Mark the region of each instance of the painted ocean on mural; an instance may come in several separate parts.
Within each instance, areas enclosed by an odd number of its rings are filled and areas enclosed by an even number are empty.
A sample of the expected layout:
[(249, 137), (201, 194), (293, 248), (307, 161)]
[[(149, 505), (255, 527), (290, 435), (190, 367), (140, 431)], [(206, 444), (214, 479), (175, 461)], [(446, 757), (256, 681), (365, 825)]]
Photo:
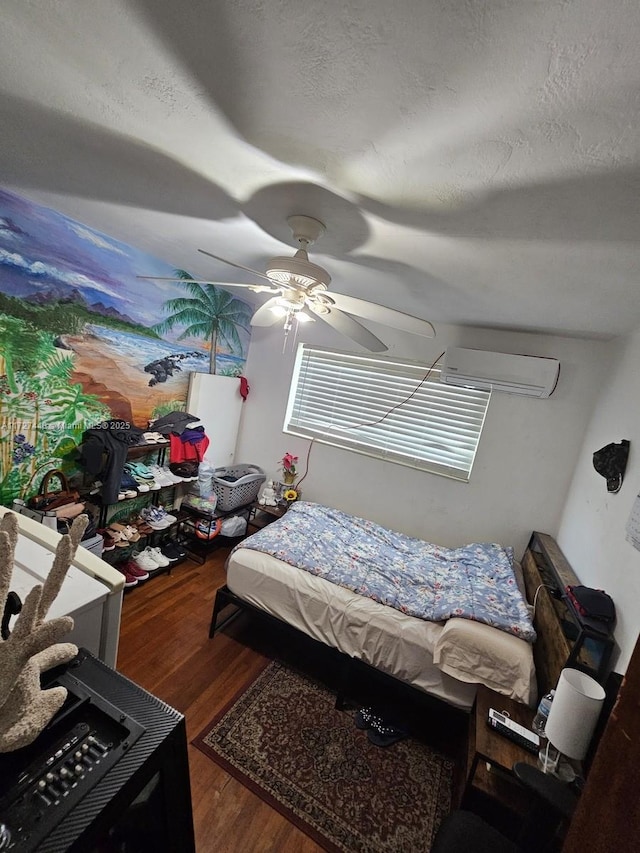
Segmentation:
[[(48, 468), (72, 463), (75, 449), (85, 428), (111, 417), (145, 427), (152, 416), (185, 406), (189, 371), (241, 375), (250, 339), (251, 306), (220, 287), (196, 284), (189, 274), (68, 218), (0, 188), (0, 503), (5, 503), (32, 487)], [(140, 274), (178, 278), (178, 282), (153, 282), (137, 279)]]

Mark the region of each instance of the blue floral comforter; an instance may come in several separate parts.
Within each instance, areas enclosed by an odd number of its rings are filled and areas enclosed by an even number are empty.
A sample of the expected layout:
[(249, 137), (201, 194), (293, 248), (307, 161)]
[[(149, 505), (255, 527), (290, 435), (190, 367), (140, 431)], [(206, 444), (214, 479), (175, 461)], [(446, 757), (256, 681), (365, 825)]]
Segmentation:
[(319, 504), (301, 501), (295, 503), (281, 519), (245, 539), (238, 547), (257, 550), (412, 616), (431, 621), (442, 621), (454, 616), (486, 623), (532, 643), (536, 636), (526, 605), (518, 589), (512, 566), (513, 549), (490, 543), (476, 543), (453, 549), (448, 549), (389, 530), (377, 524)]

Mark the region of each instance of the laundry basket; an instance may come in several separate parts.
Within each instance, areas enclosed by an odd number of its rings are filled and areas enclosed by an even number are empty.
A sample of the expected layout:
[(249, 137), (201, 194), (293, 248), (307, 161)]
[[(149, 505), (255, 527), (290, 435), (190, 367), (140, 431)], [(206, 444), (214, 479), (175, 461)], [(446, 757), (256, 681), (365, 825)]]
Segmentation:
[(232, 466), (216, 468), (212, 480), (213, 488), (217, 498), (217, 509), (223, 513), (252, 502), (257, 498), (261, 484), (267, 479), (264, 471), (256, 465), (244, 464), (239, 464)]

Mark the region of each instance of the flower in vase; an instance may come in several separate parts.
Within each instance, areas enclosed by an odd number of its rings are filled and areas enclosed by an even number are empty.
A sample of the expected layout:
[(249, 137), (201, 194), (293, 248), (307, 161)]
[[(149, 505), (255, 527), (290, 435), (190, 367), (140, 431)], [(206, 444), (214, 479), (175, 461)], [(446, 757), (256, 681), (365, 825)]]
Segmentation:
[(281, 461), (284, 483), (289, 484), (294, 482), (297, 471), (296, 465), (298, 461), (298, 457), (286, 452)]

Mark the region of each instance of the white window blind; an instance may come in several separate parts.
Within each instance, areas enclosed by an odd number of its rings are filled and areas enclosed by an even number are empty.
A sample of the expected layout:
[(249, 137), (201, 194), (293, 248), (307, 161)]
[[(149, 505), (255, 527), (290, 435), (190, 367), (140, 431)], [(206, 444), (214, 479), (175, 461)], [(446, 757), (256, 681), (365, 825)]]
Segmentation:
[(464, 481), (469, 480), (490, 397), (489, 391), (454, 387), (439, 383), (439, 370), (434, 369), (424, 382), (429, 366), (387, 357), (346, 353), (299, 344), (284, 426), (284, 431), (401, 464)]

